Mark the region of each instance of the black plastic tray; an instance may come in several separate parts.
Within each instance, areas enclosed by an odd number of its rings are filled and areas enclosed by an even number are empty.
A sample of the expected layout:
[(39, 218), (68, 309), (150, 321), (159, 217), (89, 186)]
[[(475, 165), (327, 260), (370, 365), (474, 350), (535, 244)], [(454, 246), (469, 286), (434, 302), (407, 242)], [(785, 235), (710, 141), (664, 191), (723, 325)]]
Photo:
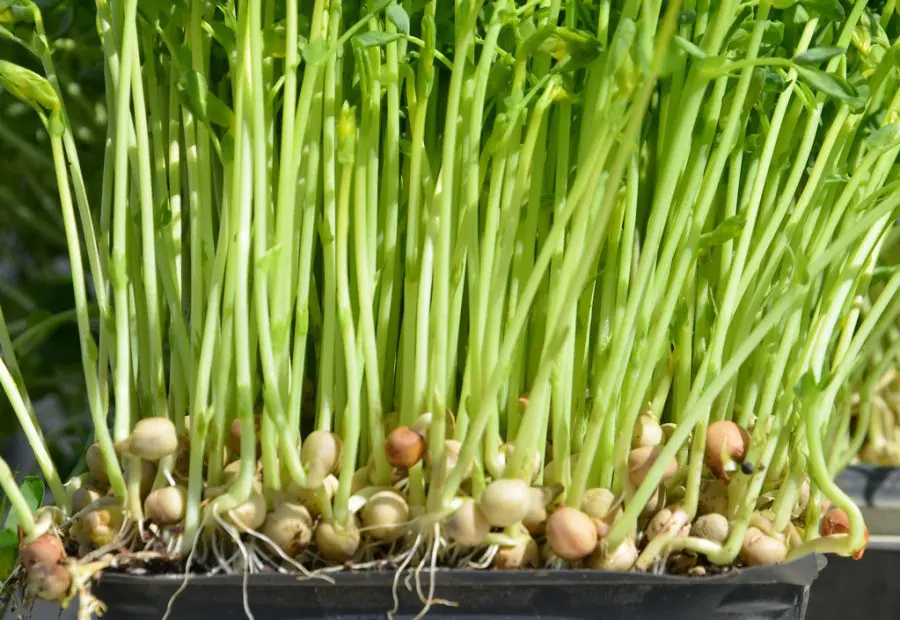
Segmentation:
[(897, 580), (900, 573), (900, 543), (883, 543), (870, 539), (870, 545), (861, 560), (834, 556), (828, 556), (828, 564), (812, 587), (809, 603), (808, 618), (812, 620), (847, 620), (859, 618), (878, 620), (900, 619), (900, 585)]
[[(810, 589), (825, 561), (810, 555), (785, 565), (751, 568), (720, 576), (682, 577), (581, 570), (553, 571), (536, 570), (514, 571), (439, 570), (435, 574), (435, 598), (457, 602), (457, 607), (433, 606), (427, 616), (454, 617), (471, 619), (516, 618), (632, 620), (662, 618), (669, 620), (797, 620), (805, 618)], [(384, 618), (394, 605), (392, 594), (393, 572), (346, 572), (332, 575), (336, 583), (330, 584), (318, 579), (300, 581), (288, 575), (260, 574), (247, 577), (247, 603), (253, 615), (261, 620), (309, 618), (359, 619)], [(153, 577), (108, 573), (102, 576), (93, 593), (109, 607), (104, 620), (162, 618), (168, 602), (183, 581), (177, 577)], [(245, 618), (242, 576), (194, 577), (173, 604), (170, 620), (191, 619), (239, 620)], [(403, 586), (403, 578), (398, 589), (400, 608), (393, 618), (413, 618), (424, 607), (416, 594)], [(421, 577), (427, 594), (429, 573), (423, 570)]]
[(854, 465), (846, 469), (837, 479), (837, 485), (860, 506), (869, 529), (870, 536), (900, 536), (900, 468), (881, 467), (865, 465)]
[(900, 618), (900, 585), (897, 578), (900, 573), (900, 468), (881, 467), (868, 465), (855, 465), (848, 468), (839, 476), (837, 483), (861, 508), (869, 530), (869, 545), (862, 559), (858, 561), (830, 555), (828, 565), (812, 587), (808, 615), (811, 620), (846, 620), (850, 618), (893, 619)]

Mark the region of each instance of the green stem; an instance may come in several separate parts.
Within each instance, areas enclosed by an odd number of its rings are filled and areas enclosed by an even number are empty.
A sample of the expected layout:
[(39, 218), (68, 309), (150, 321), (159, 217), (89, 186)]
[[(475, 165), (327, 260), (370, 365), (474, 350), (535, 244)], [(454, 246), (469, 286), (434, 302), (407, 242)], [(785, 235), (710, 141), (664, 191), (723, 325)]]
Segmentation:
[[(25, 536), (30, 538), (35, 533), (36, 527), (32, 511), (26, 499), (16, 483), (14, 476), (8, 464), (4, 459), (0, 458), (0, 486), (3, 490), (12, 507), (12, 511), (18, 516), (19, 524)], [(62, 497), (66, 496), (64, 492)]]
[(115, 167), (112, 244), (112, 259), (110, 267), (110, 277), (114, 294), (115, 342), (116, 366), (114, 380), (115, 410), (114, 437), (118, 441), (125, 440), (131, 428), (130, 392), (131, 382), (131, 348), (128, 310), (129, 302), (129, 279), (127, 271), (127, 228), (129, 224), (128, 205), (129, 178), (128, 173), (128, 128), (131, 121), (130, 106), (132, 78), (136, 56), (136, 22), (137, 0), (127, 0), (124, 5), (123, 30), (121, 44), (116, 104), (114, 149)]
[[(106, 420), (106, 412), (97, 373), (97, 349), (92, 336), (88, 312), (87, 298), (78, 231), (67, 177), (65, 173), (63, 146), (59, 138), (51, 135), (51, 145), (55, 166), (58, 189), (69, 253), (69, 264), (71, 269), (83, 370), (95, 437), (99, 445), (111, 486), (117, 498), (124, 502), (127, 497), (124, 478), (114, 449), (112, 440)], [(125, 356), (125, 364), (128, 365), (128, 356)]]
[[(145, 301), (149, 342), (148, 359), (149, 365), (144, 371), (149, 374), (152, 390), (152, 414), (158, 416), (169, 417), (162, 341), (162, 322), (160, 318), (160, 302), (158, 296), (158, 275), (156, 253), (155, 207), (154, 206), (150, 148), (146, 108), (141, 71), (131, 71), (138, 167), (136, 173), (140, 202), (141, 253), (143, 270), (142, 284), (145, 294)], [(134, 58), (132, 62), (138, 67), (140, 60), (137, 45), (133, 49)], [(149, 58), (147, 64), (155, 64), (155, 59)], [(140, 468), (138, 464), (138, 477)]]
[(35, 458), (59, 506), (68, 514), (70, 507), (69, 497), (65, 489), (44, 441), (39, 428), (31, 416), (13, 377), (4, 363), (0, 358), (0, 383), (17, 417)]
[[(347, 406), (343, 416), (342, 457), (339, 485), (334, 502), (334, 520), (340, 526), (347, 526), (351, 517), (349, 510), (352, 477), (355, 472), (361, 431), (360, 408), (360, 393), (361, 381), (356, 348), (356, 333), (353, 325), (347, 255), (349, 243), (350, 211), (349, 206), (354, 164), (355, 144), (357, 139), (354, 110), (344, 105), (338, 129), (338, 135), (341, 145), (341, 166), (340, 185), (336, 217), (336, 236), (337, 311), (344, 348), (344, 361), (347, 379)], [(364, 226), (362, 220), (354, 223), (357, 228)], [(359, 278), (364, 278), (365, 274), (359, 274)]]
[[(337, 91), (340, 85), (340, 75), (336, 56), (329, 56), (325, 63), (323, 102), (323, 213), (320, 231), (324, 269), (324, 314), (322, 352), (319, 365), (317, 397), (319, 402), (317, 410), (316, 430), (332, 430), (336, 399), (336, 380), (337, 356), (335, 351), (337, 334), (336, 317), (335, 249), (336, 177), (336, 137)], [(340, 32), (341, 16), (341, 0), (331, 0), (328, 21), (328, 41), (336, 41)]]
[[(703, 391), (699, 393), (699, 384), (695, 384), (694, 392), (698, 396), (690, 402), (683, 422), (678, 426), (649, 469), (643, 483), (637, 490), (619, 520), (613, 525), (606, 539), (611, 550), (617, 548), (632, 527), (651, 495), (658, 488), (666, 466), (674, 457), (688, 438), (720, 392), (740, 369), (745, 361), (769, 332), (778, 326), (783, 317), (802, 297), (802, 290), (795, 289), (782, 296), (765, 317), (742, 344)], [(708, 357), (704, 361), (704, 366), (708, 365)]]

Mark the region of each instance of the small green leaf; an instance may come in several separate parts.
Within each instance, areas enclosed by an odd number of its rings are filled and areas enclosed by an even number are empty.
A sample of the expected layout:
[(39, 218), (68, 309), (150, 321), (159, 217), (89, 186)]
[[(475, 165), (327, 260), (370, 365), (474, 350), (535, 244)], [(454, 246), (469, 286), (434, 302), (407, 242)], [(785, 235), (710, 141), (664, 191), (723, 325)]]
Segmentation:
[(215, 2), (215, 5), (222, 17), (222, 21), (236, 33), (238, 30), (238, 26), (237, 17), (235, 13), (233, 5), (229, 6), (232, 3), (220, 2)]
[(785, 26), (783, 22), (777, 21), (767, 20), (765, 29), (763, 34), (762, 43), (764, 46), (773, 47), (780, 45), (784, 38)]
[[(44, 485), (42, 480), (34, 476), (27, 476), (20, 485), (20, 489), (30, 510), (33, 512), (42, 505), (44, 492)], [(17, 530), (19, 523), (19, 516), (15, 510), (11, 510), (4, 525), (4, 530)]]
[(538, 31), (533, 19), (525, 19), (519, 22), (516, 28), (516, 36), (518, 40), (528, 42), (529, 39), (535, 35)]
[(900, 270), (900, 265), (890, 265), (888, 266), (881, 266), (874, 268), (871, 277), (871, 282), (876, 283), (888, 279)]
[(841, 21), (846, 18), (846, 12), (840, 0), (800, 0), (800, 4), (813, 16), (819, 16), (829, 19), (827, 20)]
[(7, 61), (0, 60), (0, 85), (18, 99), (33, 106), (39, 106), (47, 110), (52, 111), (59, 109), (60, 103), (55, 91), (47, 79), (28, 69)]
[(698, 243), (700, 251), (704, 251), (714, 246), (723, 244), (736, 238), (740, 235), (745, 223), (745, 219), (740, 216), (731, 216), (723, 221), (712, 230), (701, 235)]
[(230, 107), (223, 101), (211, 92), (208, 96), (207, 107), (207, 113), (208, 117), (211, 122), (224, 127), (230, 127), (233, 121), (233, 113)]
[(186, 106), (207, 125), (211, 123), (226, 127), (232, 126), (233, 114), (230, 107), (209, 90), (205, 77), (197, 71), (187, 70), (178, 83), (178, 92)]
[(822, 71), (801, 66), (794, 67), (798, 73), (799, 77), (813, 88), (837, 99), (845, 100), (849, 100), (853, 98), (855, 94), (851, 86), (843, 79), (833, 74)]
[(169, 225), (173, 218), (172, 212), (167, 202), (165, 202), (155, 210), (155, 227), (158, 229), (162, 229)]
[(689, 55), (702, 60), (708, 57), (707, 53), (695, 44), (679, 35), (674, 35), (674, 43)]
[(876, 150), (886, 150), (895, 146), (900, 140), (900, 122), (896, 122), (886, 125), (871, 133), (867, 140), (870, 147)]
[(0, 23), (12, 24), (21, 23), (33, 23), (35, 20), (35, 12), (38, 8), (29, 0), (0, 0)]
[(382, 46), (401, 39), (403, 35), (396, 33), (389, 33), (378, 31), (373, 31), (360, 34), (353, 38), (354, 44), (362, 49)]
[(48, 122), (48, 130), (51, 135), (55, 137), (61, 137), (64, 135), (66, 126), (65, 121), (60, 111), (56, 110), (50, 114)]
[(538, 54), (547, 55), (559, 62), (566, 61), (569, 70), (584, 66), (598, 56), (600, 47), (598, 41), (588, 34), (561, 27), (547, 26), (540, 29), (528, 38), (523, 45), (523, 51), (527, 54)]
[(850, 180), (849, 175), (845, 174), (835, 174), (825, 178), (823, 182), (825, 184), (839, 184), (846, 185)]
[(767, 92), (777, 92), (779, 93), (785, 89), (786, 82), (783, 76), (779, 73), (768, 69), (764, 69), (762, 74), (763, 76), (763, 89)]
[(861, 24), (858, 24), (851, 35), (851, 40), (853, 44), (862, 54), (866, 56), (871, 53), (872, 47), (872, 39), (870, 29)]
[(607, 69), (609, 73), (613, 74), (618, 71), (627, 56), (635, 38), (637, 32), (637, 28), (635, 22), (625, 17), (620, 23), (615, 32), (607, 57)]
[(0, 531), (0, 583), (5, 582), (16, 566), (18, 559), (18, 547), (19, 549), (18, 537), (15, 531), (11, 530)]
[[(761, 44), (763, 48), (774, 48), (780, 45), (784, 37), (785, 29), (784, 23), (770, 20), (762, 22), (764, 26)], [(754, 28), (750, 22), (738, 28), (728, 42), (728, 48), (734, 50), (743, 50), (748, 45), (753, 35)]]
[(678, 21), (679, 25), (688, 25), (692, 24), (696, 21), (697, 15), (696, 11), (691, 9), (682, 9), (679, 14)]
[(314, 65), (324, 60), (324, 59), (328, 51), (327, 43), (323, 40), (319, 39), (310, 43), (303, 48), (302, 53), (303, 57), (307, 64)]
[(806, 400), (816, 395), (824, 386), (824, 381), (816, 381), (812, 371), (807, 371), (800, 379), (794, 388), (795, 395), (802, 400)]
[(386, 14), (388, 18), (394, 25), (401, 34), (408, 35), (410, 31), (410, 17), (401, 5), (395, 3), (387, 7)]
[(371, 14), (377, 14), (386, 8), (396, 0), (378, 0), (368, 13)]
[(85, 356), (88, 360), (90, 364), (96, 365), (99, 358), (99, 355), (95, 339), (91, 338), (86, 341), (85, 346)]
[[(209, 22), (204, 22), (204, 27), (210, 34), (216, 42), (226, 50), (232, 50), (236, 48), (236, 36), (233, 30), (220, 21), (211, 21)], [(190, 61), (188, 63), (185, 68), (190, 67)], [(187, 49), (186, 45), (183, 49)]]
[(816, 48), (811, 48), (793, 57), (792, 62), (802, 65), (818, 64), (845, 53), (846, 49), (838, 47), (818, 47)]
[(337, 126), (338, 148), (338, 161), (342, 164), (352, 164), (355, 158), (356, 144), (357, 137), (356, 132), (356, 122), (355, 109), (351, 107), (345, 102), (342, 108), (341, 115)]
[(263, 34), (264, 46), (264, 56), (276, 58), (284, 58), (286, 53), (287, 40), (286, 33), (286, 27), (284, 22), (278, 22), (264, 30)]

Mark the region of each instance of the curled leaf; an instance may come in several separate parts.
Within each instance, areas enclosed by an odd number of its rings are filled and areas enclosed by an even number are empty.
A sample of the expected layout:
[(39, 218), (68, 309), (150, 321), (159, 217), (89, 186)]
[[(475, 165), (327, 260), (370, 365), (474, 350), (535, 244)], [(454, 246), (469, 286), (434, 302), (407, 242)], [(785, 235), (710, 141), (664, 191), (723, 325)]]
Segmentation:
[(561, 27), (547, 26), (539, 30), (526, 41), (523, 47), (526, 53), (548, 55), (560, 63), (565, 62), (568, 70), (573, 70), (587, 65), (599, 55), (600, 45), (598, 41), (589, 34)]
[(7, 61), (0, 60), (0, 85), (18, 99), (33, 106), (37, 106), (53, 112), (61, 107), (57, 94), (47, 79), (28, 69)]
[(386, 11), (386, 15), (400, 33), (408, 35), (410, 31), (410, 21), (409, 16), (401, 5), (394, 3), (387, 7)]

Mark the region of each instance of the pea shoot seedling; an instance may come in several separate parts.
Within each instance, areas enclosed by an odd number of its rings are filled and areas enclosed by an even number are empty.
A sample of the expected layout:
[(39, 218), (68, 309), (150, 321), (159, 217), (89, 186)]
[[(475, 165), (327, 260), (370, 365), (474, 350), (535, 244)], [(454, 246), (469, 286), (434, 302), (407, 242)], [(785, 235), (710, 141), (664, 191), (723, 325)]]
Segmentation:
[[(87, 196), (39, 13), (28, 0), (4, 0), (2, 14), (27, 36), (44, 73), (0, 63), (0, 85), (34, 107), (49, 129), (74, 279), (83, 361), (95, 434), (84, 475), (63, 483), (50, 460), (6, 347), (0, 376), (58, 505), (32, 512), (7, 471), (0, 478), (23, 528), (23, 579), (41, 596), (65, 599), (86, 589), (96, 571), (161, 557), (173, 571), (326, 573), (346, 567), (570, 567), (687, 572), (781, 562), (813, 552), (861, 554), (868, 536), (859, 510), (833, 481), (862, 430), (851, 431), (852, 394), (896, 324), (900, 272), (872, 279), (899, 207), (900, 96), (896, 62), (898, 18), (890, 1), (877, 13), (865, 2), (696, 2), (547, 0), (140, 2), (96, 0), (110, 106), (102, 196)], [(88, 280), (101, 317), (95, 333), (88, 319)], [(59, 558), (32, 549), (61, 539), (68, 544)]]

